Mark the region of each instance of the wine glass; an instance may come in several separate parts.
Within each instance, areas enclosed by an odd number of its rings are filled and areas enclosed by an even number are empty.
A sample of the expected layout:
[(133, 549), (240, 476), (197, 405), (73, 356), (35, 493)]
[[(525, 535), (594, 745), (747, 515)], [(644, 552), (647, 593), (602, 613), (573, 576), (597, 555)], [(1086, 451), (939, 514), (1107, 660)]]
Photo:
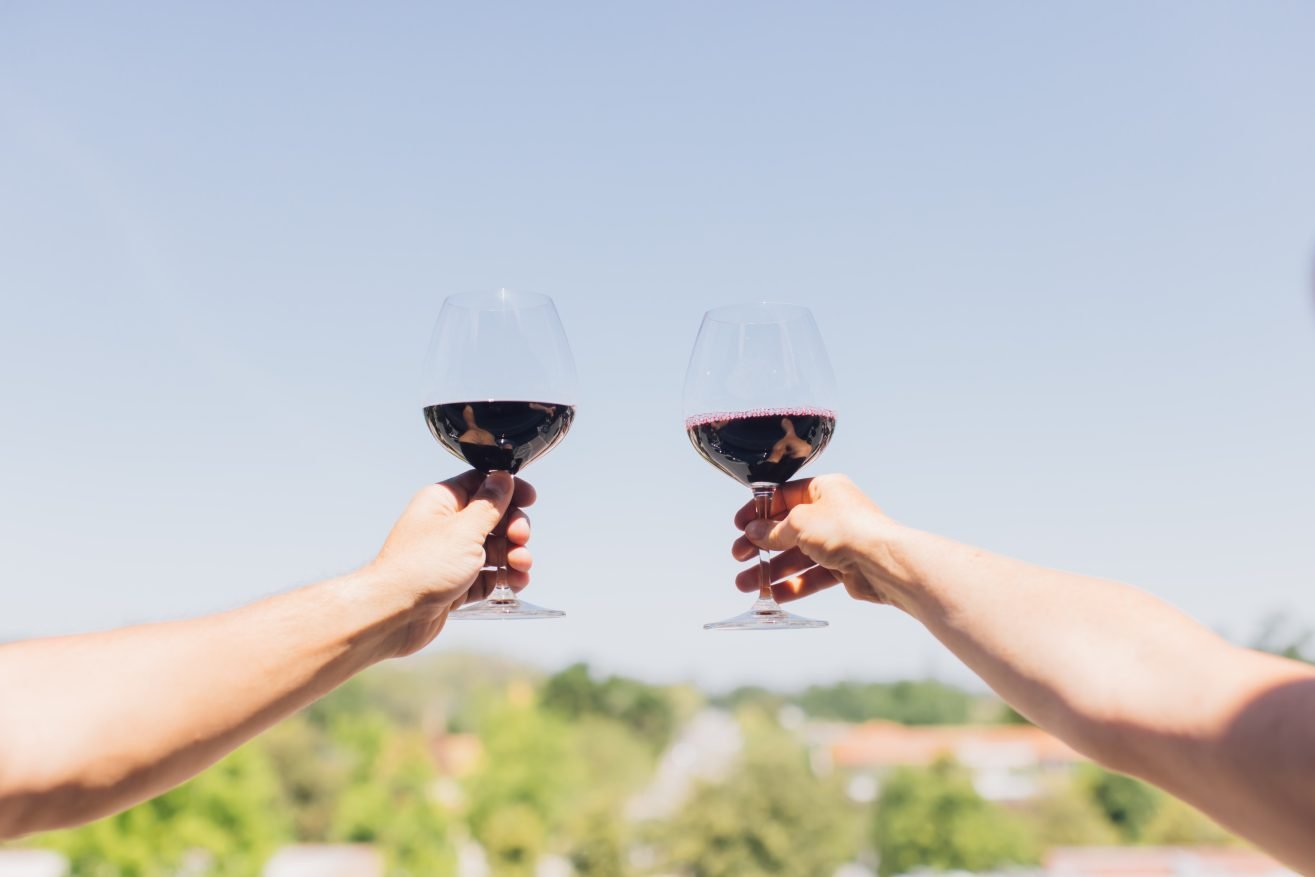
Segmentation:
[[(834, 378), (824, 344), (809, 309), (797, 305), (763, 302), (717, 308), (705, 314), (691, 355), (684, 386), (685, 427), (690, 440), (700, 455), (715, 467), (752, 490), (758, 518), (769, 518), (775, 490), (825, 449), (835, 429)], [(769, 630), (825, 627), (828, 622), (806, 618), (783, 610), (772, 595), (769, 551), (758, 550), (759, 597), (750, 610), (727, 620), (703, 625), (706, 630)]]
[[(566, 434), (574, 420), (577, 378), (572, 353), (551, 297), (499, 288), (495, 291), (449, 296), (443, 303), (425, 359), (422, 383), (424, 419), (436, 440), (450, 452), (480, 472), (505, 471), (514, 474), (557, 445)], [(486, 544), (491, 556), (495, 556), (495, 586), (486, 599), (466, 605), (450, 614), (453, 619), (517, 619), (562, 617), (565, 612), (540, 607), (520, 599), (507, 583), (505, 521), (494, 530)]]

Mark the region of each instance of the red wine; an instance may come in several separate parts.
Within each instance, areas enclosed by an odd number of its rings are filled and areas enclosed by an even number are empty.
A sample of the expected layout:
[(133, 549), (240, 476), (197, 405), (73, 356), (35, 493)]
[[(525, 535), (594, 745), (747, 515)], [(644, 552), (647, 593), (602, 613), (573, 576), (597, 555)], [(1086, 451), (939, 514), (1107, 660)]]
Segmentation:
[(486, 473), (499, 470), (514, 473), (556, 445), (566, 435), (574, 416), (574, 405), (519, 401), (485, 401), (481, 402), (455, 402), (427, 406), (424, 410), (425, 421), (434, 437), (452, 453), (465, 461), (473, 468)]
[(789, 480), (826, 447), (834, 431), (835, 415), (831, 410), (808, 408), (780, 408), (697, 415), (686, 420), (686, 428), (691, 442), (701, 455), (716, 467), (747, 486), (759, 484), (779, 484)]

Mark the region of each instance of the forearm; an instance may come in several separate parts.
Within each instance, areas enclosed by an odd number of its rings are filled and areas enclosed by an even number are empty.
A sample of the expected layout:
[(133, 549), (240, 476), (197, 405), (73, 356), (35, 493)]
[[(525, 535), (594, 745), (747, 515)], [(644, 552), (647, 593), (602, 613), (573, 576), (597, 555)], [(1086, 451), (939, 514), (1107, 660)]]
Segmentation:
[(389, 606), (367, 576), (356, 575), (317, 584), (227, 613), (203, 618), (79, 636), (20, 643), (0, 648), (0, 838), (71, 824), (102, 816), (162, 792), (208, 766), (248, 738), (320, 696), (387, 653), (387, 646), (406, 618), (407, 606)]
[(1033, 566), (926, 534), (901, 529), (897, 535), (869, 546), (868, 562), (879, 566), (894, 592), (894, 599), (1021, 712), (1099, 762), (1149, 780), (1186, 799), (1229, 826), (1309, 869), (1315, 856), (1303, 828), (1315, 815), (1315, 673), (1303, 665), (1237, 648), (1158, 599), (1121, 584)]
[(903, 529), (890, 546), (886, 567), (899, 603), (1025, 715), (1061, 734), (1089, 754), (1107, 761), (1127, 758), (1164, 738), (1186, 743), (1212, 731), (1204, 725), (1221, 714), (1230, 669), (1237, 650), (1218, 637), (1152, 596), (1120, 584), (1035, 566), (920, 532)]

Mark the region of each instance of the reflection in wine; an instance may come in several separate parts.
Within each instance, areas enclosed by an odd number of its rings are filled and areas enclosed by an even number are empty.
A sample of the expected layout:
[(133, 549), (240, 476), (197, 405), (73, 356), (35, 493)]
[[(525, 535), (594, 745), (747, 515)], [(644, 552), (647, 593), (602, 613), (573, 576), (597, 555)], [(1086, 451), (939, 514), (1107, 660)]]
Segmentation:
[(791, 479), (805, 465), (825, 449), (834, 431), (836, 414), (827, 408), (782, 408), (701, 414), (686, 418), (686, 429), (691, 442), (701, 456), (717, 468), (749, 487), (780, 484)]
[(487, 401), (483, 402), (454, 402), (427, 406), (424, 410), (426, 422), (435, 438), (449, 450), (474, 468), (484, 472), (499, 471), (517, 472), (560, 442), (570, 428), (574, 415), (574, 406), (552, 403), (515, 401)]

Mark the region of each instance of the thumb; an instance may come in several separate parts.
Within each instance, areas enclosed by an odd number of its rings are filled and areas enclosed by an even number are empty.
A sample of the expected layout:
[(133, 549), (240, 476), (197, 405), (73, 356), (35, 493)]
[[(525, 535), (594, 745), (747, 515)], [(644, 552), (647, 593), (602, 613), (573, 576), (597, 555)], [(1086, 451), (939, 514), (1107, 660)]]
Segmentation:
[(478, 531), (483, 536), (487, 536), (497, 525), (509, 507), (513, 493), (514, 479), (509, 473), (499, 471), (488, 474), (478, 490), (467, 505), (458, 515)]

